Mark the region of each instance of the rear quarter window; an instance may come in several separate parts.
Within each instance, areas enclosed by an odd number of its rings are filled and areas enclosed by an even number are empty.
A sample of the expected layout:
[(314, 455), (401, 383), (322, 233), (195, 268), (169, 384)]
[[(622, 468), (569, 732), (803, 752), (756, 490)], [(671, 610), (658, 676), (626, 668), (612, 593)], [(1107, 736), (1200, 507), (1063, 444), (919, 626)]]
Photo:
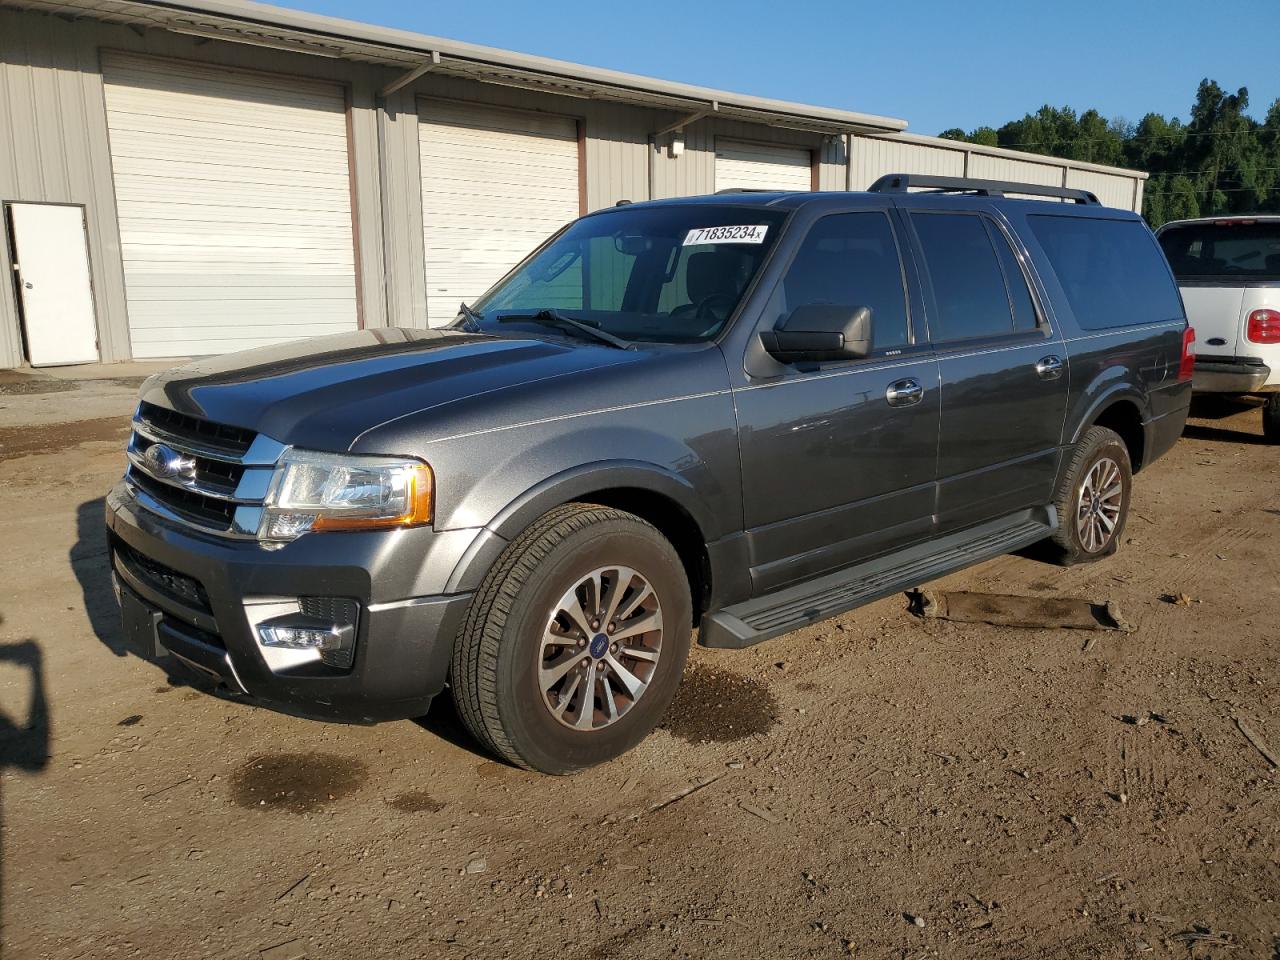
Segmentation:
[(1163, 255), (1148, 228), (1140, 221), (1035, 214), (1027, 217), (1033, 233), (1049, 260), (1079, 325), (1088, 331), (1163, 322), (1183, 317), (1181, 299)]

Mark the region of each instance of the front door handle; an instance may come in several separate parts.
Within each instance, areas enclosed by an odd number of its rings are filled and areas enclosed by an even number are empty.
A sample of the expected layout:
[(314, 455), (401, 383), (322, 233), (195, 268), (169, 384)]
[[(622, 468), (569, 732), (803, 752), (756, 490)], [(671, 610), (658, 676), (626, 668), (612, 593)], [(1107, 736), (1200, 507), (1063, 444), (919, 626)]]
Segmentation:
[(921, 401), (924, 394), (923, 386), (916, 380), (908, 378), (893, 382), (886, 388), (886, 400), (889, 405), (895, 407), (903, 407), (913, 405)]
[(1035, 370), (1038, 376), (1044, 380), (1056, 380), (1060, 378), (1063, 370), (1063, 361), (1058, 357), (1054, 355), (1050, 355), (1040, 359), (1035, 365)]

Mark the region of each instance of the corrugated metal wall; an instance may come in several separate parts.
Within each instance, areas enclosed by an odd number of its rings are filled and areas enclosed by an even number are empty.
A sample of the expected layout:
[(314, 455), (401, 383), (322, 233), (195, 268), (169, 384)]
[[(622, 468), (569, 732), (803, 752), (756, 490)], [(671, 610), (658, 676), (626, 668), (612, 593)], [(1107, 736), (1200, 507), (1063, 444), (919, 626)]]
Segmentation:
[[(674, 112), (517, 89), (430, 73), (380, 102), (376, 93), (399, 75), (388, 68), (148, 30), (140, 34), (121, 26), (0, 9), (0, 201), (50, 201), (83, 204), (86, 210), (102, 359), (117, 360), (130, 357), (123, 274), (100, 67), (102, 50), (116, 50), (335, 81), (347, 87), (355, 214), (354, 231), (364, 324), (426, 326), (418, 98), (426, 96), (552, 112), (583, 121), (587, 210), (635, 200), (707, 193), (713, 190), (716, 138), (803, 147), (816, 153), (819, 190), (863, 189), (883, 173), (906, 171), (964, 175), (1025, 180), (1086, 187), (1107, 203), (1134, 209), (1141, 201), (1141, 180), (1110, 170), (1048, 159), (1031, 159), (935, 138), (890, 134), (845, 138), (710, 117), (687, 126), (683, 153), (672, 157), (669, 137), (654, 146), (649, 135), (679, 119)], [(6, 278), (0, 281), (0, 368), (21, 362), (21, 344), (13, 286)], [(0, 266), (9, 275), (7, 249)]]
[(851, 189), (866, 189), (881, 175), (905, 172), (990, 179), (1082, 188), (1094, 192), (1105, 205), (1141, 211), (1142, 179), (1138, 174), (1115, 173), (1106, 168), (1048, 157), (1039, 157), (955, 141), (909, 134), (852, 136)]
[[(365, 65), (227, 43), (208, 43), (154, 29), (140, 35), (122, 26), (0, 9), (0, 201), (77, 203), (85, 206), (101, 355), (104, 362), (130, 358), (123, 272), (101, 74), (101, 51), (116, 50), (337, 81), (349, 88), (352, 162), (357, 215), (355, 229), (364, 315), (371, 326), (381, 324), (385, 316), (377, 114), (372, 102), (384, 71)], [(21, 344), (13, 285), (6, 276), (0, 287), (0, 367), (21, 362)], [(5, 250), (2, 265), (9, 275), (11, 251)]]

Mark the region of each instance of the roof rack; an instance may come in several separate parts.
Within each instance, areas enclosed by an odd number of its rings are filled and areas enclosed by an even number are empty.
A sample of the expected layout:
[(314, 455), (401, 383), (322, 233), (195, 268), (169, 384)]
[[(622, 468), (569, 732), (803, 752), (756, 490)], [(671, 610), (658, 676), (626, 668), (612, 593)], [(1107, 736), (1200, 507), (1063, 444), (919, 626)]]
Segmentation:
[(882, 176), (868, 188), (868, 192), (885, 193), (904, 193), (913, 188), (922, 188), (941, 193), (969, 193), (986, 197), (1002, 197), (1009, 193), (1073, 200), (1076, 204), (1101, 205), (1096, 195), (1087, 190), (1036, 184), (917, 174), (897, 173)]

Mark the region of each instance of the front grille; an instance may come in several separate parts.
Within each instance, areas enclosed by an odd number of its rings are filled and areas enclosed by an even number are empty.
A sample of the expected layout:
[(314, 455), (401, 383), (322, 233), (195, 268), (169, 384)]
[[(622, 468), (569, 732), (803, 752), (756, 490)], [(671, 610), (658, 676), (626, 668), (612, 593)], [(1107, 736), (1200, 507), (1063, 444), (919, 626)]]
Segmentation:
[[(126, 478), (133, 487), (141, 505), (175, 520), (218, 535), (253, 536), (273, 466), (284, 446), (242, 427), (219, 424), (143, 401), (136, 412), (128, 453), (130, 464)], [(253, 511), (252, 515), (239, 516), (244, 508)]]
[(188, 446), (206, 446), (223, 451), (237, 460), (247, 452), (256, 436), (252, 430), (220, 424), (167, 409), (144, 401), (139, 405), (138, 414), (139, 420), (177, 441), (188, 441)]
[(165, 595), (185, 605), (206, 613), (212, 612), (208, 594), (200, 582), (140, 553), (118, 539), (113, 545), (117, 563), (136, 579)]

